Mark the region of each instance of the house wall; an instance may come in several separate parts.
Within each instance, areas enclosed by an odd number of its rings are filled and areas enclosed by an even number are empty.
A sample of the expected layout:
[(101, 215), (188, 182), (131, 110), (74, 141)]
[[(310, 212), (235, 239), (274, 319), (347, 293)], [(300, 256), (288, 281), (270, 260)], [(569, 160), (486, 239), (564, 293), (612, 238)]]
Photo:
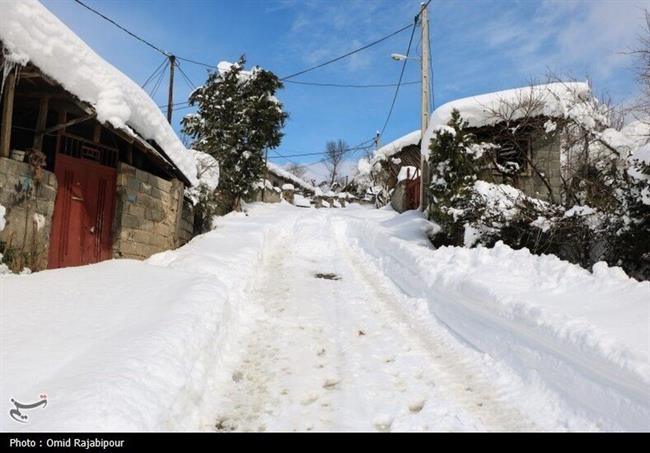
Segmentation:
[(183, 213), (183, 197), (184, 185), (176, 179), (169, 181), (137, 169), (125, 163), (119, 163), (116, 188), (117, 193), (114, 223), (113, 254), (114, 258), (127, 258), (144, 259), (156, 253), (177, 247), (188, 238), (187, 225), (183, 225), (183, 219), (189, 223), (189, 212)]
[(259, 202), (274, 203), (278, 203), (281, 201), (282, 195), (281, 191), (276, 190), (267, 188), (266, 190), (259, 189), (255, 192), (255, 196), (253, 197), (253, 201)]
[(0, 202), (6, 209), (5, 217), (6, 223), (4, 230), (0, 232), (0, 252), (4, 253), (6, 259), (20, 255), (20, 265), (28, 267), (32, 270), (41, 270), (47, 268), (51, 225), (57, 188), (56, 176), (52, 173), (44, 170), (37, 180), (29, 164), (6, 158), (0, 158)]
[[(532, 149), (532, 160), (535, 166), (543, 173), (550, 184), (555, 199), (558, 200), (562, 191), (562, 186), (560, 156), (560, 144), (559, 133), (549, 138), (545, 138), (541, 136), (533, 138), (531, 149)], [(546, 199), (550, 199), (548, 189), (541, 178), (530, 168), (529, 175), (520, 177), (517, 186), (525, 193), (530, 196)]]

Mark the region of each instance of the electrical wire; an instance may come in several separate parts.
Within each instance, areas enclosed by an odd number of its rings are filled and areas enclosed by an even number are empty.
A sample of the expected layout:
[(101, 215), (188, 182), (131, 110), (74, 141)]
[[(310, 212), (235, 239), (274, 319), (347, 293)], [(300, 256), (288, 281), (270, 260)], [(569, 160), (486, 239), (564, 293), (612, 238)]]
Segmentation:
[(168, 64), (168, 59), (166, 56), (165, 58), (152, 74), (151, 74), (141, 86), (144, 89), (146, 86), (151, 80), (151, 79), (157, 75), (158, 71), (160, 71), (167, 62)]
[(406, 53), (406, 58), (404, 59), (398, 82), (395, 91), (388, 114), (380, 133), (380, 137), (383, 137), (384, 133), (386, 129), (392, 114), (398, 95), (400, 86), (401, 86), (411, 47), (416, 27), (415, 28), (419, 14), (415, 19), (413, 26)]
[(389, 38), (398, 34), (414, 26), (414, 24), (409, 24), (379, 39), (347, 53), (314, 66), (308, 68), (289, 75), (284, 77), (280, 78), (281, 82), (287, 80), (314, 70), (330, 64), (352, 55), (369, 48), (384, 41)]
[[(395, 87), (396, 85), (395, 83), (389, 84), (369, 84), (365, 85), (343, 84), (327, 83), (311, 82), (295, 81), (291, 80), (287, 80), (284, 82), (295, 84), (313, 86), (327, 87), (344, 88), (374, 88)], [(410, 81), (402, 83), (402, 85), (409, 85), (420, 84), (420, 81)]]

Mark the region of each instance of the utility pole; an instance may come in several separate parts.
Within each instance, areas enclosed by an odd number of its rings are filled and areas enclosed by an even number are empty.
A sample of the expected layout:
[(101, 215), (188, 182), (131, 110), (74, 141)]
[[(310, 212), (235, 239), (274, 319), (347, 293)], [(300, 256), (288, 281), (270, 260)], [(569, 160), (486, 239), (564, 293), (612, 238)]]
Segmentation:
[[(424, 140), (425, 133), (429, 124), (430, 107), (429, 102), (430, 73), (429, 68), (430, 63), (429, 58), (429, 32), (428, 11), (426, 5), (422, 4), (420, 15), (420, 23), (422, 36), (421, 43), (421, 141)], [(420, 185), (420, 209), (424, 210), (428, 207), (427, 193), (426, 188), (429, 182), (428, 160), (426, 154), (421, 154)]]
[(176, 57), (170, 54), (168, 57), (169, 58), (170, 74), (168, 93), (167, 118), (169, 123), (172, 124), (173, 100), (173, 95), (174, 73), (174, 69), (176, 62)]
[(263, 184), (262, 191), (262, 197), (261, 201), (264, 202), (265, 200), (266, 182), (268, 179), (268, 149), (269, 148), (265, 149), (265, 171)]

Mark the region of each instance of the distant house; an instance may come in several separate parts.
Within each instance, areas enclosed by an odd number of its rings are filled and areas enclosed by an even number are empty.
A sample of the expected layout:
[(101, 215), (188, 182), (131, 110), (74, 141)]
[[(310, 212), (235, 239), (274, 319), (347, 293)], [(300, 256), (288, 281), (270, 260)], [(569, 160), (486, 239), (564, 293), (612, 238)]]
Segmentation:
[(592, 95), (588, 83), (559, 82), (532, 86), (485, 94), (453, 101), (439, 107), (431, 115), (430, 124), (422, 144), (422, 153), (428, 155), (430, 141), (435, 131), (449, 123), (453, 109), (458, 110), (463, 120), (468, 121), (468, 130), (474, 134), (477, 140), (497, 145), (495, 158), (491, 166), (483, 171), (480, 178), (494, 182), (505, 182), (504, 172), (509, 173), (509, 182), (529, 196), (544, 199), (558, 198), (562, 191), (561, 131), (565, 124), (563, 120), (570, 105), (579, 106), (581, 101), (587, 99)]
[(40, 269), (82, 265), (119, 257), (142, 259), (160, 251), (180, 246), (192, 237), (192, 205), (184, 196), (184, 190), (196, 182), (196, 163), (193, 154), (184, 147), (152, 99), (134, 82), (101, 58), (38, 1), (0, 2), (0, 72), (4, 73), (0, 110), (0, 203), (6, 207), (6, 226), (0, 234), (0, 253), (16, 261), (14, 265)]
[[(266, 177), (264, 181), (260, 181), (254, 197), (255, 201), (262, 201), (270, 203), (280, 202), (282, 198), (293, 205), (296, 200), (303, 208), (316, 193), (316, 188), (312, 185), (274, 163), (268, 162), (267, 167)], [(294, 197), (299, 194), (299, 197)]]
[(377, 150), (370, 164), (376, 179), (381, 181), (383, 186), (389, 191), (391, 205), (398, 212), (417, 208), (419, 204), (419, 174), (421, 163), (420, 143), (421, 131), (417, 130), (383, 146)]

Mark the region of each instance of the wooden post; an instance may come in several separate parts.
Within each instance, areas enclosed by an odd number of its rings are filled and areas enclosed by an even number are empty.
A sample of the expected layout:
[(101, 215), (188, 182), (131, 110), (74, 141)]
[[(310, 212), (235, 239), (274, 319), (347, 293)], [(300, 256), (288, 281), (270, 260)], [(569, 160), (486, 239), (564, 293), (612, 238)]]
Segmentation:
[(42, 148), (44, 133), (46, 127), (47, 117), (49, 105), (49, 96), (45, 96), (40, 99), (39, 108), (36, 126), (36, 130), (33, 143), (33, 148), (42, 151)]
[[(62, 153), (62, 148), (64, 145), (64, 139), (63, 135), (65, 132), (65, 128), (62, 128), (57, 131), (57, 138), (56, 153)], [(58, 111), (58, 124), (62, 124), (66, 123), (67, 119), (67, 113), (64, 111)], [(56, 161), (56, 156), (55, 159)]]
[(131, 166), (133, 166), (133, 142), (129, 142), (127, 152), (127, 163)]
[(173, 55), (169, 55), (170, 77), (169, 81), (168, 94), (167, 117), (169, 123), (172, 124), (173, 102), (173, 95), (174, 73), (174, 67), (176, 64), (176, 57)]
[(98, 122), (97, 122), (94, 127), (93, 134), (93, 142), (99, 145), (101, 138), (102, 125)]
[(4, 100), (1, 119), (2, 123), (0, 131), (0, 157), (9, 157), (10, 153), (10, 146), (12, 126), (13, 109), (16, 77), (14, 70), (8, 74), (5, 82), (4, 91)]

